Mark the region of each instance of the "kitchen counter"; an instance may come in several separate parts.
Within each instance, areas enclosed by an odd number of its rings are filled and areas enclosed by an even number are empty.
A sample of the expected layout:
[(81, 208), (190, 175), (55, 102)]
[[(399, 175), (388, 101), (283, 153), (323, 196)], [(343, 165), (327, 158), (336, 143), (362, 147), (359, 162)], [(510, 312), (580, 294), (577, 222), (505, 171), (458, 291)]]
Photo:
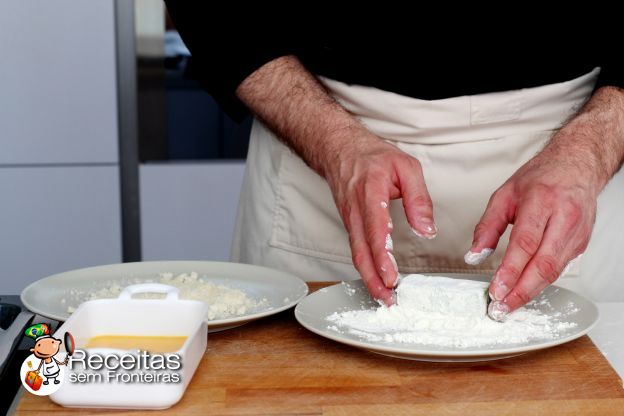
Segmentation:
[[(592, 331), (592, 336), (603, 349), (602, 355), (588, 336), (557, 347), (504, 360), (476, 363), (431, 363), (400, 360), (369, 353), (319, 337), (301, 327), (294, 318), (292, 310), (231, 330), (209, 335), (207, 351), (185, 395), (177, 405), (158, 414), (215, 414), (219, 415), (248, 414), (364, 415), (371, 414), (477, 414), (481, 415), (578, 414), (621, 415), (624, 408), (624, 392), (621, 379), (609, 364), (603, 354), (622, 370), (622, 354), (617, 352), (624, 342), (622, 323), (618, 322), (624, 311), (624, 304), (601, 304), (602, 323)], [(98, 410), (61, 408), (45, 398), (24, 394), (16, 405), (16, 415), (28, 415), (49, 412), (53, 415), (102, 413)], [(320, 288), (320, 284), (311, 284), (312, 289)], [(618, 331), (619, 340), (612, 331)], [(154, 415), (151, 410), (143, 414)]]

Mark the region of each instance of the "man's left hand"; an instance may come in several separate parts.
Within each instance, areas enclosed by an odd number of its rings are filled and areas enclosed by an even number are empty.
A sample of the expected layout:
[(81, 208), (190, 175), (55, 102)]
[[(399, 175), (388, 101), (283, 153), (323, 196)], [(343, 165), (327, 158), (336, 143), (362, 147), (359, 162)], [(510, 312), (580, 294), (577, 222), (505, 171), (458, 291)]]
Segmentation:
[(508, 247), (501, 264), (495, 274), (488, 291), (493, 301), (490, 307), (490, 316), (500, 320), (508, 313), (527, 303), (560, 276), (569, 262), (581, 254), (587, 248), (595, 218), (598, 189), (581, 164), (575, 164), (569, 154), (559, 158), (545, 151), (525, 164), (492, 195), (485, 212), (475, 230), (472, 252), (480, 252), (485, 248), (494, 249), (508, 225), (513, 224)]
[(489, 292), (493, 300), (488, 313), (494, 319), (501, 320), (510, 312), (524, 305), (560, 276), (568, 263), (586, 250), (593, 228), (598, 195), (624, 161), (624, 90), (614, 87), (598, 88), (581, 110), (563, 127), (556, 133), (546, 147), (536, 156), (524, 165), (492, 195), (484, 214), (476, 227), (471, 251), (474, 257), (467, 256), (467, 260), (481, 260), (487, 255), (486, 248), (493, 250), (509, 224), (513, 224), (507, 251), (490, 285)]

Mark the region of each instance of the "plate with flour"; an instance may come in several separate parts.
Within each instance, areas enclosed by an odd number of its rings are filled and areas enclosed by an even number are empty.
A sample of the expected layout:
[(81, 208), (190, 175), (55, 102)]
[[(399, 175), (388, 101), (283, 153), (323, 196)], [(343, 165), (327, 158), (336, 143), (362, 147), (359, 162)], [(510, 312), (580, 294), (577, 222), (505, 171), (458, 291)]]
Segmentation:
[(75, 270), (50, 276), (33, 283), (22, 291), (21, 300), (28, 309), (43, 316), (64, 322), (83, 301), (104, 298), (117, 298), (124, 287), (134, 284), (152, 282), (171, 285), (180, 289), (180, 298), (199, 300), (208, 303), (208, 312), (206, 318), (210, 332), (219, 331), (239, 326), (254, 320), (281, 312), (294, 306), (308, 293), (307, 285), (299, 278), (287, 273), (259, 266), (233, 263), (200, 261), (164, 261), (115, 264)]
[(371, 298), (361, 280), (345, 282), (321, 289), (309, 295), (296, 306), (295, 317), (306, 329), (329, 339), (376, 353), (399, 358), (425, 361), (458, 362), (484, 361), (507, 358), (569, 342), (586, 334), (598, 321), (598, 309), (593, 302), (572, 291), (551, 285), (526, 306), (510, 314), (504, 322), (495, 322), (486, 316), (488, 277), (460, 275), (409, 275), (403, 277), (397, 289), (397, 306), (383, 307)]

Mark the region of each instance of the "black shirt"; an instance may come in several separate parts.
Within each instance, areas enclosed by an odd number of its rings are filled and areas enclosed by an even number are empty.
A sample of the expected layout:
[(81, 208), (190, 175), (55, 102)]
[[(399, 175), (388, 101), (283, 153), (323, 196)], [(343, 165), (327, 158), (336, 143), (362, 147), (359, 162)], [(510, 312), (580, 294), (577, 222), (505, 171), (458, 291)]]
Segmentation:
[[(598, 86), (609, 85), (624, 87), (624, 68), (618, 60), (622, 46), (620, 34), (609, 33), (609, 26), (596, 31), (567, 21), (567, 27), (578, 27), (577, 32), (553, 30), (552, 22), (546, 21), (543, 25), (524, 22), (520, 28), (506, 21), (502, 25), (452, 24), (413, 24), (408, 35), (389, 33), (376, 24), (364, 25), (376, 31), (370, 40), (363, 34), (354, 34), (349, 42), (337, 42), (330, 27), (314, 32), (315, 42), (303, 38), (310, 28), (291, 26), (283, 30), (281, 36), (267, 34), (265, 30), (283, 23), (265, 16), (243, 22), (231, 14), (220, 15), (203, 10), (200, 2), (166, 0), (170, 15), (193, 57), (193, 73), (233, 119), (241, 120), (248, 112), (235, 95), (236, 88), (247, 76), (267, 62), (283, 55), (296, 55), (313, 74), (352, 84), (370, 86), (420, 99), (431, 100), (466, 95), (526, 88), (570, 80), (586, 73), (598, 66), (602, 68)], [(238, 36), (224, 36), (223, 30), (238, 31)], [(372, 13), (369, 21), (376, 21)]]

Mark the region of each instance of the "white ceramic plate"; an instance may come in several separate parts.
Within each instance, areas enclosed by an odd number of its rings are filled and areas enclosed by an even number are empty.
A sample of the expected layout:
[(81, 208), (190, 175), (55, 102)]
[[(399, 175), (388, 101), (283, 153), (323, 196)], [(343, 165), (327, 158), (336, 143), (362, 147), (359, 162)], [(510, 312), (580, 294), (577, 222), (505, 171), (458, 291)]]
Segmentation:
[(33, 283), (22, 291), (21, 300), (28, 309), (43, 316), (64, 322), (69, 317), (68, 306), (76, 296), (72, 290), (85, 293), (107, 287), (114, 281), (123, 287), (128, 285), (157, 279), (161, 273), (171, 273), (175, 275), (183, 273), (197, 272), (203, 280), (241, 290), (254, 300), (267, 299), (261, 306), (243, 315), (229, 318), (207, 321), (210, 332), (229, 329), (263, 317), (275, 314), (290, 308), (297, 304), (308, 292), (307, 285), (299, 278), (284, 272), (263, 267), (243, 264), (219, 262), (189, 261), (162, 261), (115, 264), (75, 270), (50, 276)]
[[(569, 290), (554, 286), (547, 288), (538, 299), (547, 298), (549, 302), (535, 307), (546, 313), (554, 313), (568, 309), (570, 301), (579, 311), (566, 317), (562, 320), (577, 323), (575, 327), (564, 332), (556, 339), (530, 341), (524, 344), (499, 345), (476, 348), (461, 348), (439, 347), (421, 344), (411, 344), (392, 342), (372, 341), (347, 331), (330, 328), (332, 324), (325, 318), (335, 312), (341, 312), (349, 310), (374, 308), (378, 306), (370, 297), (362, 282), (358, 280), (325, 288), (313, 293), (300, 302), (295, 310), (296, 319), (307, 329), (319, 335), (335, 341), (381, 354), (399, 358), (426, 361), (457, 362), (483, 361), (507, 358), (528, 352), (547, 348), (568, 342), (584, 335), (594, 326), (598, 319), (598, 309), (593, 302)], [(451, 277), (471, 278), (486, 281), (487, 276), (445, 275)]]

